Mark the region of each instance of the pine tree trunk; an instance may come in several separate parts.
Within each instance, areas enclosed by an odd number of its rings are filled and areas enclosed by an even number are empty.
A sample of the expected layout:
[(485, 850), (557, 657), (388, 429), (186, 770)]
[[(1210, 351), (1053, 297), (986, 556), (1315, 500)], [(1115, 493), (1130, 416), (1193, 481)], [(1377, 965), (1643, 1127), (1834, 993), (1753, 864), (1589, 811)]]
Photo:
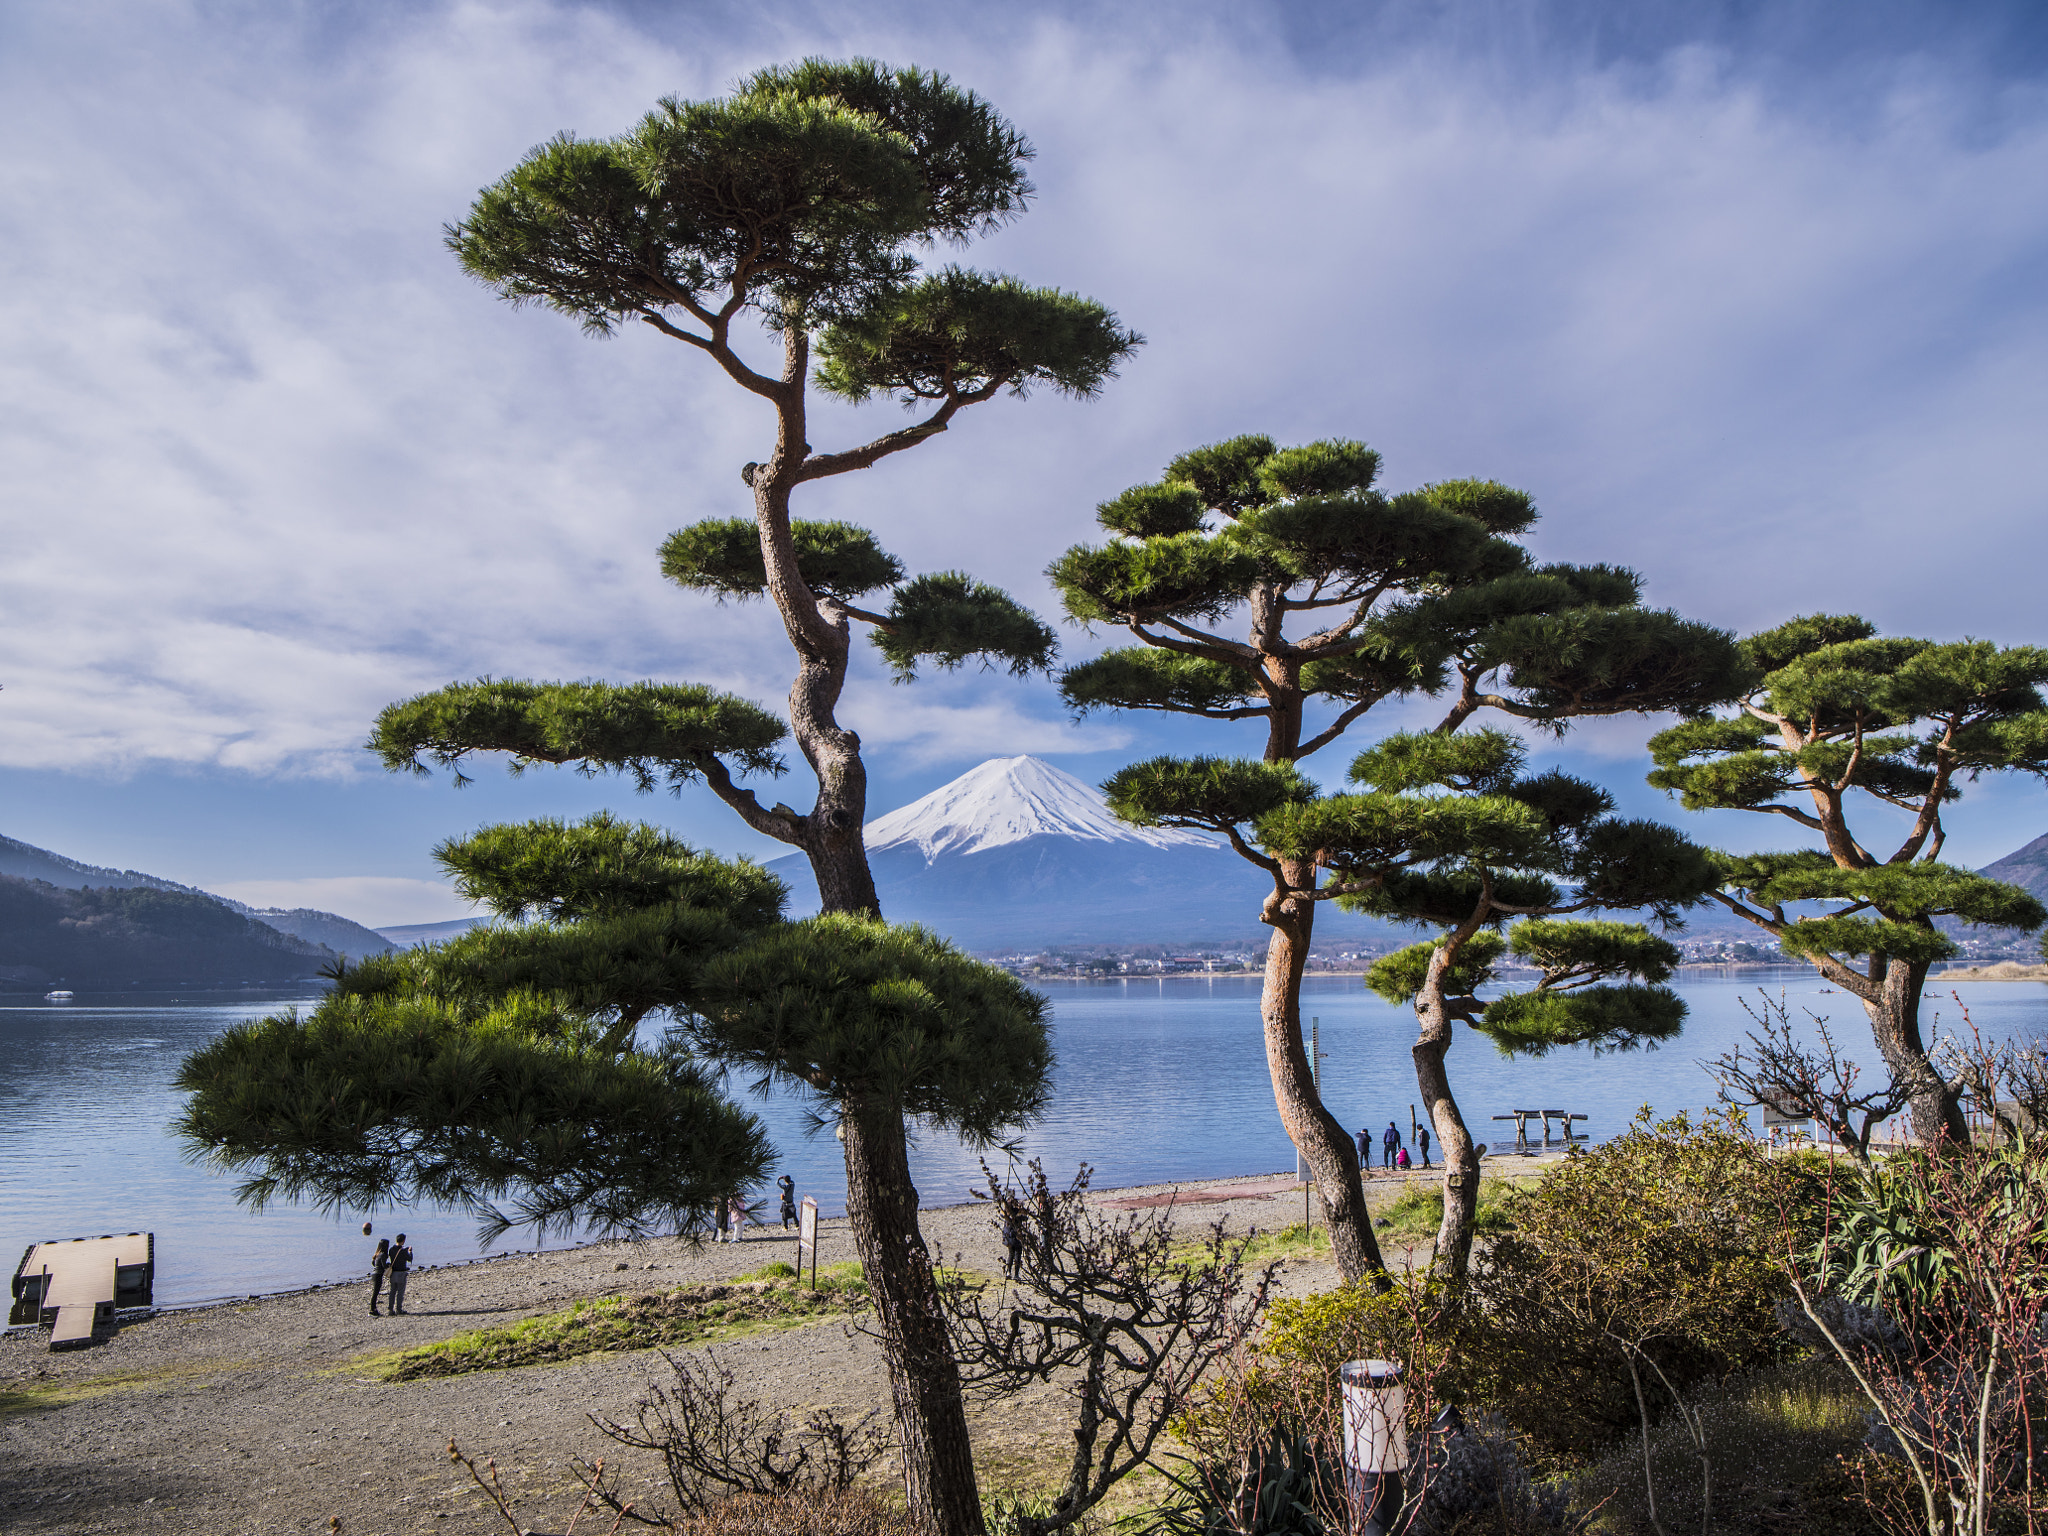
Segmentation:
[[(910, 1514), (938, 1536), (983, 1536), (984, 1529), (958, 1370), (947, 1343), (907, 1165), (907, 1141), (900, 1105), (842, 1104), (849, 1220), (876, 1308), (891, 1383)], [(819, 599), (801, 578), (790, 525), (789, 499), (797, 469), (809, 451), (803, 419), (809, 347), (801, 325), (785, 331), (784, 395), (778, 401), (778, 440), (772, 460), (749, 470), (768, 586), (799, 662), (789, 697), (791, 731), (818, 781), (817, 800), (801, 822), (801, 844), (817, 879), (823, 911), (882, 915), (864, 844), (866, 777), (857, 734), (840, 726), (835, 717), (851, 657), (850, 617), (837, 603)]]
[(910, 1181), (902, 1114), (895, 1105), (843, 1105), (849, 1218), (874, 1304), (891, 1378), (895, 1422), (901, 1448), (906, 1496), (913, 1525), (941, 1536), (983, 1536), (984, 1527), (957, 1363), (950, 1351), (929, 1257), (919, 1230), (917, 1194)]
[(1919, 1021), (1920, 1002), (1929, 966), (1890, 959), (1885, 964), (1875, 998), (1863, 1000), (1880, 1053), (1893, 1080), (1923, 1084), (1910, 1101), (1915, 1136), (1924, 1144), (1934, 1145), (1944, 1141), (1965, 1145), (1971, 1136), (1955, 1090), (1945, 1083), (1929, 1060)]
[(768, 588), (799, 661), (788, 698), (791, 732), (817, 780), (818, 790), (812, 810), (802, 818), (801, 843), (818, 884), (823, 912), (849, 911), (880, 917), (879, 902), (864, 847), (866, 779), (858, 735), (837, 723), (836, 708), (847, 677), (851, 647), (850, 618), (839, 605), (819, 600), (801, 579), (790, 529), (789, 483), (778, 462), (756, 473), (753, 482)]
[(1475, 1226), (1479, 1177), (1477, 1152), (1450, 1087), (1444, 1058), (1452, 1042), (1452, 1024), (1440, 992), (1432, 999), (1427, 988), (1415, 1001), (1421, 1028), (1412, 1052), (1420, 1092), (1442, 1156), (1444, 1206), (1432, 1269), (1454, 1288), (1461, 1287), (1467, 1276)]
[[(1333, 1257), (1346, 1283), (1372, 1277), (1385, 1284), (1385, 1268), (1367, 1208), (1357, 1152), (1351, 1134), (1319, 1101), (1300, 1025), (1300, 986), (1312, 935), (1314, 901), (1296, 897), (1280, 903), (1265, 916), (1272, 927), (1261, 1001), (1262, 1026), (1276, 1103), (1284, 1128), (1312, 1171), (1332, 1242)], [(1314, 867), (1289, 863), (1284, 870), (1291, 886), (1315, 880)]]

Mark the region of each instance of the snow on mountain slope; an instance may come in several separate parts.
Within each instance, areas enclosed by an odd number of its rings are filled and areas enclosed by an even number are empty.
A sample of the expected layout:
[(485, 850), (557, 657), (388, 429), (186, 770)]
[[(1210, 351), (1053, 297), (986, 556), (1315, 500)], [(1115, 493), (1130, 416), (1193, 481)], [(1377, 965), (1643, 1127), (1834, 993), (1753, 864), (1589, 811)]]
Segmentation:
[(1113, 817), (1101, 792), (1074, 776), (1029, 755), (988, 761), (915, 802), (867, 823), (864, 836), (871, 855), (914, 845), (928, 861), (943, 855), (977, 853), (1047, 834), (1090, 842), (1137, 843), (1156, 848), (1216, 846), (1208, 839), (1187, 831), (1133, 826)]

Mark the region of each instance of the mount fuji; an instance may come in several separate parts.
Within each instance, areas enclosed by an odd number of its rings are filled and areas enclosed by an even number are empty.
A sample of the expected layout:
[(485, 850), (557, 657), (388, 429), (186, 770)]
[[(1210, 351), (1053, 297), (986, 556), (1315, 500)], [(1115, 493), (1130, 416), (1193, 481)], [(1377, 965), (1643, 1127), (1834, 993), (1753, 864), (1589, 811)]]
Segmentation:
[[(1185, 831), (1134, 826), (1116, 819), (1099, 790), (1034, 756), (990, 760), (909, 805), (866, 823), (865, 839), (883, 910), (892, 921), (919, 922), (971, 950), (1032, 950), (1059, 944), (1165, 943), (1264, 943), (1259, 907), (1271, 887), (1265, 875), (1218, 841)], [(818, 910), (816, 886), (805, 857), (791, 854), (767, 865), (791, 887), (790, 916), (803, 916)], [(1317, 917), (1318, 940), (1379, 934), (1382, 925), (1326, 907)]]

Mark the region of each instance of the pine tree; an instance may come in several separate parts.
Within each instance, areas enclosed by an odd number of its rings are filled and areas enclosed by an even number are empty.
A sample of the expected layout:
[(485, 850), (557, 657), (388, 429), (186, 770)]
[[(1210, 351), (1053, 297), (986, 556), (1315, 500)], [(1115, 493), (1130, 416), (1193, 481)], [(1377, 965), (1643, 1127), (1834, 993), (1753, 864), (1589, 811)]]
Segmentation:
[[(1677, 794), (1688, 810), (1735, 809), (1787, 818), (1816, 836), (1822, 847), (1784, 853), (1721, 856), (1715, 898), (1861, 1002), (1893, 1082), (1911, 1088), (1914, 1129), (1923, 1140), (1968, 1139), (1958, 1082), (1945, 1081), (1930, 1060), (1919, 1011), (1930, 966), (1957, 951), (1938, 919), (2031, 931), (2048, 921), (2048, 911), (2026, 891), (1941, 863), (1943, 809), (1984, 773), (2025, 772), (2048, 777), (2048, 649), (1885, 637), (1856, 616), (1809, 615), (1747, 638), (1742, 647), (1752, 672), (1735, 713), (1686, 721), (1653, 737), (1653, 785)], [(1879, 806), (1905, 813), (1905, 833), (1888, 853), (1878, 835)], [(1788, 911), (1803, 901), (1828, 904), (1821, 913)]]
[(662, 832), (598, 816), (573, 827), (550, 821), (490, 829), (435, 850), (463, 894), (525, 925), (480, 927), (446, 944), (370, 958), (338, 972), (334, 989), (308, 1016), (286, 1013), (230, 1029), (182, 1064), (178, 1086), (191, 1095), (178, 1129), (197, 1154), (224, 1169), (249, 1170), (239, 1192), (256, 1209), (279, 1197), (335, 1211), (431, 1203), (475, 1212), (488, 1239), (515, 1225), (619, 1235), (701, 1230), (730, 1191), (761, 1179), (773, 1154), (758, 1118), (728, 1101), (699, 1055), (675, 1035), (649, 1051), (636, 1045), (636, 1027), (650, 1011), (688, 1005), (703, 967), (779, 923), (783, 886), (759, 866), (701, 854)]
[[(1364, 792), (1294, 800), (1259, 819), (1255, 835), (1277, 857), (1312, 858), (1332, 873), (1318, 897), (1397, 921), (1441, 927), (1442, 934), (1382, 958), (1368, 971), (1368, 985), (1388, 1001), (1412, 1003), (1421, 1025), (1413, 1053), (1421, 1095), (1442, 1154), (1445, 1201), (1434, 1264), (1455, 1288), (1465, 1280), (1477, 1207), (1479, 1156), (1454, 1096), (1446, 1064), (1455, 1021), (1475, 1028), (1506, 1055), (1539, 1056), (1563, 1045), (1626, 1050), (1672, 1038), (1681, 1030), (1686, 1006), (1664, 983), (1679, 961), (1676, 946), (1639, 924), (1569, 915), (1645, 907), (1667, 926), (1711, 887), (1715, 870), (1706, 854), (1667, 826), (1613, 817), (1613, 798), (1597, 786), (1560, 772), (1525, 776), (1525, 748), (1506, 732), (1390, 735), (1354, 760), (1349, 777)], [(1536, 986), (1481, 1002), (1475, 995), (1507, 952), (1538, 972)]]
[[(1042, 1111), (1052, 1077), (1044, 1001), (1008, 973), (973, 960), (932, 935), (852, 913), (782, 923), (783, 885), (756, 865), (699, 854), (664, 832), (598, 815), (572, 826), (550, 820), (489, 828), (435, 850), (462, 893), (511, 921), (339, 970), (334, 991), (304, 1020), (290, 1013), (232, 1029), (185, 1063), (179, 1085), (192, 1095), (179, 1129), (198, 1153), (222, 1167), (251, 1170), (241, 1194), (257, 1208), (278, 1197), (336, 1210), (425, 1202), (474, 1210), (490, 1238), (512, 1226), (629, 1235), (707, 1230), (726, 1197), (763, 1177), (774, 1155), (758, 1119), (723, 1096), (714, 1070), (740, 1067), (780, 1081), (841, 1128), (849, 1172), (849, 1213), (892, 1369), (909, 1496), (976, 1488), (960, 1387), (918, 1222), (902, 1127), (907, 1114), (985, 1149)], [(651, 1049), (636, 1041), (641, 1021), (661, 1010), (678, 1020)], [(979, 1524), (979, 1501), (936, 1511), (955, 1531)]]
[[(835, 718), (859, 621), (902, 680), (923, 660), (946, 669), (974, 659), (1022, 673), (1051, 664), (1053, 632), (1004, 594), (958, 571), (914, 577), (865, 528), (792, 519), (792, 494), (805, 483), (865, 469), (941, 435), (963, 408), (1041, 387), (1090, 398), (1141, 341), (1098, 302), (955, 265), (921, 268), (921, 252), (992, 232), (1024, 209), (1029, 143), (987, 103), (934, 72), (814, 59), (760, 71), (718, 101), (663, 100), (633, 131), (613, 139), (554, 138), (482, 194), (447, 239), (466, 269), (511, 303), (543, 303), (605, 336), (634, 321), (704, 357), (773, 414), (773, 438), (762, 459), (738, 467), (753, 502), (752, 519), (714, 519), (676, 532), (661, 549), (663, 572), (686, 589), (773, 601), (797, 658), (787, 725), (818, 783), (810, 810), (763, 805), (740, 777), (779, 770), (782, 724), (742, 701), (691, 685), (500, 682), (457, 685), (386, 709), (371, 742), (391, 767), (458, 766), (473, 751), (630, 774), (642, 788), (700, 778), (753, 829), (805, 852), (827, 913), (881, 914), (863, 843), (867, 780), (858, 737)], [(982, 1522), (952, 1364), (896, 1347), (915, 1330), (892, 1325), (884, 1331), (900, 1413), (928, 1416), (902, 1425), (912, 1512), (946, 1533), (979, 1533)], [(854, 403), (888, 396), (922, 415), (861, 445), (819, 453), (810, 442), (811, 389)], [(929, 1276), (904, 1246), (865, 1234), (880, 1298), (936, 1317)], [(849, 1143), (849, 1203), (857, 1223), (897, 1198), (886, 1187), (852, 1188), (903, 1163), (903, 1148), (856, 1159)], [(765, 372), (747, 360), (740, 339), (757, 330), (778, 348), (779, 365)], [(885, 591), (886, 606), (855, 601)]]
[[(1260, 916), (1271, 928), (1260, 1013), (1280, 1119), (1315, 1175), (1341, 1273), (1353, 1280), (1382, 1267), (1349, 1134), (1317, 1098), (1300, 1029), (1299, 989), (1312, 938), (1318, 876), (1313, 850), (1281, 855), (1256, 848), (1247, 830), (1263, 816), (1307, 792), (1294, 765), (1335, 741), (1380, 703), (1420, 695), (1442, 700), (1447, 734), (1485, 708), (1560, 731), (1572, 717), (1694, 707), (1729, 695), (1737, 668), (1731, 641), (1721, 632), (1638, 606), (1639, 578), (1613, 566), (1536, 565), (1517, 539), (1537, 521), (1529, 495), (1489, 480), (1448, 481), (1393, 495), (1377, 489), (1380, 455), (1355, 441), (1326, 441), (1286, 450), (1252, 434), (1175, 458), (1160, 482), (1134, 488), (1097, 509), (1109, 543), (1072, 548), (1049, 570), (1073, 621), (1124, 626), (1141, 642), (1065, 670), (1060, 687), (1072, 707), (1156, 710), (1221, 721), (1263, 720), (1267, 738), (1261, 761), (1164, 759), (1123, 770), (1106, 785), (1114, 809), (1131, 820), (1216, 829), (1274, 882)], [(1245, 623), (1242, 639), (1224, 632), (1234, 614)]]

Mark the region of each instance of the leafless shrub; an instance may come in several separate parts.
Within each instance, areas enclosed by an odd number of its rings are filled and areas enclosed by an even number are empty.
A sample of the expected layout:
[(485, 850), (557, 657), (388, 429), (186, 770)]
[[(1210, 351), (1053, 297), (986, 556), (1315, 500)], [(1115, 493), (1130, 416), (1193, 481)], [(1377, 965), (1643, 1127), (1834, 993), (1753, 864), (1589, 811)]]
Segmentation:
[[(653, 1383), (637, 1404), (635, 1421), (627, 1423), (592, 1415), (592, 1422), (613, 1442), (660, 1455), (682, 1517), (705, 1516), (738, 1494), (762, 1497), (842, 1495), (888, 1451), (892, 1438), (871, 1413), (847, 1425), (826, 1409), (802, 1418), (735, 1395), (736, 1376), (708, 1350), (698, 1359), (663, 1354), (675, 1376), (670, 1384)], [(664, 1516), (633, 1513), (597, 1479), (587, 1479), (603, 1505), (641, 1524), (696, 1529)]]
[(1743, 1007), (1759, 1027), (1747, 1037), (1748, 1043), (1710, 1065), (1725, 1101), (1740, 1106), (1764, 1108), (1789, 1117), (1816, 1120), (1860, 1162), (1869, 1163), (1871, 1139), (1877, 1127), (1911, 1104), (1913, 1087), (1886, 1079), (1881, 1086), (1864, 1081), (1860, 1066), (1842, 1055), (1823, 1018), (1808, 1011), (1819, 1039), (1818, 1049), (1800, 1042), (1784, 1002), (1761, 994), (1760, 1008), (1743, 999)]
[(1074, 1399), (1074, 1452), (1065, 1485), (1046, 1513), (1019, 1515), (1019, 1536), (1041, 1536), (1067, 1528), (1102, 1500), (1117, 1481), (1144, 1463), (1200, 1376), (1245, 1338), (1263, 1307), (1276, 1264), (1253, 1271), (1244, 1261), (1249, 1239), (1234, 1239), (1215, 1221), (1198, 1242), (1176, 1238), (1171, 1206), (1108, 1216), (1086, 1202), (1090, 1171), (1085, 1164), (1067, 1189), (1055, 1192), (1035, 1159), (1020, 1188), (1005, 1186), (984, 1163), (989, 1188), (975, 1192), (1023, 1239), (1018, 1278), (1004, 1287), (970, 1285), (956, 1278), (941, 1290), (948, 1330), (966, 1388), (995, 1398), (1013, 1395), (1041, 1382), (1058, 1384)]

